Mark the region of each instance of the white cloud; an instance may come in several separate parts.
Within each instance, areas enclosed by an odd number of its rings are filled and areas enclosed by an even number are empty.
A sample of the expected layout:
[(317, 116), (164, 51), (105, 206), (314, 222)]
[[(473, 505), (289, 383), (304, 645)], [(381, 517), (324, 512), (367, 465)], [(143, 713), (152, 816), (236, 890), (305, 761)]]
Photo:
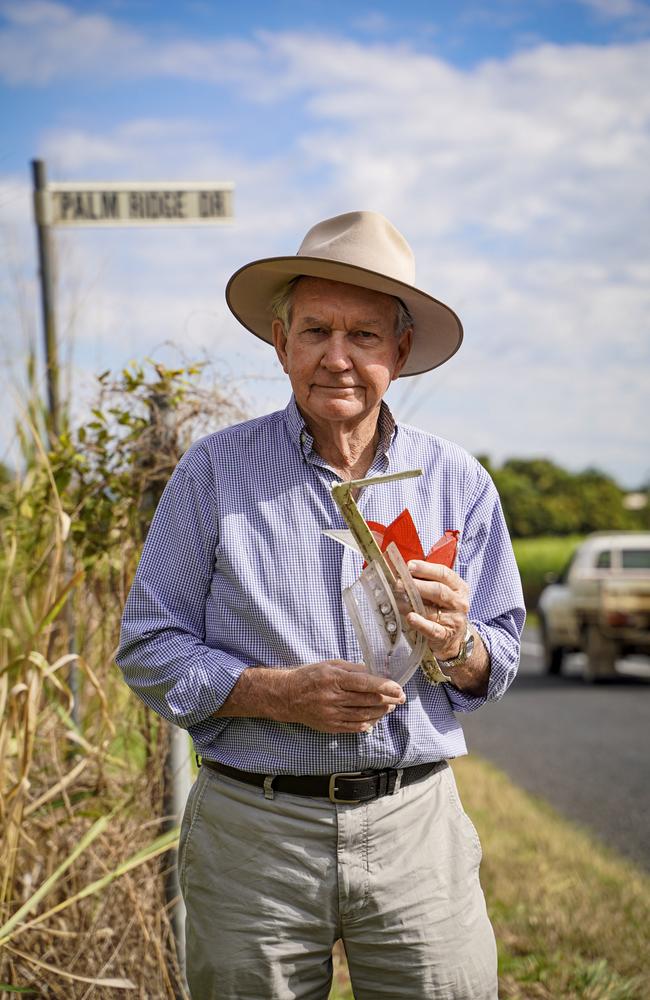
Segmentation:
[(0, 33), (0, 62), (4, 78), (11, 83), (43, 84), (60, 75), (67, 76), (92, 72), (93, 68), (101, 66), (110, 54), (121, 63), (126, 52), (133, 58), (140, 46), (140, 40), (135, 33), (101, 15), (78, 15), (66, 5), (41, 0), (4, 4), (2, 12), (8, 24)]
[[(11, 23), (0, 38), (0, 55), (13, 42), (17, 67), (26, 53), (42, 47), (41, 79), (87, 70), (77, 40), (87, 37), (99, 73), (176, 75), (213, 81), (244, 80), (251, 100), (292, 96), (300, 124), (280, 151), (253, 157), (225, 144), (205, 121), (161, 119), (127, 121), (95, 133), (76, 126), (50, 128), (41, 147), (56, 176), (156, 179), (190, 177), (236, 181), (236, 225), (208, 234), (190, 230), (165, 234), (74, 234), (68, 244), (79, 245), (93, 295), (79, 313), (79, 346), (94, 344), (88, 360), (104, 366), (109, 355), (174, 338), (196, 350), (213, 347), (239, 371), (270, 368), (272, 354), (237, 328), (223, 304), (223, 287), (229, 272), (253, 257), (293, 251), (307, 228), (318, 218), (359, 207), (380, 209), (400, 227), (415, 248), (420, 284), (459, 310), (467, 332), (462, 354), (428, 378), (430, 389), (394, 390), (397, 408), (411, 409), (417, 421), (494, 456), (545, 452), (570, 465), (602, 464), (631, 482), (647, 474), (648, 327), (650, 254), (647, 231), (650, 94), (645, 83), (650, 44), (562, 47), (545, 45), (465, 71), (400, 45), (363, 45), (344, 39), (294, 33), (264, 34), (256, 40), (151, 42), (119, 25), (122, 45), (118, 62), (108, 65), (117, 22), (53, 5), (28, 3), (4, 10)], [(257, 403), (280, 405), (287, 393), (282, 383), (270, 382)], [(53, 39), (42, 36), (44, 22)]]
[(650, 24), (650, 13), (647, 3), (642, 0), (577, 0), (583, 5), (602, 18), (608, 20), (632, 20), (640, 27)]
[(355, 18), (354, 22), (354, 26), (363, 32), (370, 34), (383, 34), (390, 30), (394, 22), (387, 17), (385, 13), (375, 10), (370, 10)]
[(190, 40), (170, 41), (149, 38), (128, 24), (103, 14), (78, 12), (66, 5), (42, 0), (4, 3), (1, 10), (7, 24), (0, 32), (0, 73), (9, 84), (45, 85), (55, 80), (79, 77), (121, 79), (137, 79), (150, 76), (167, 76), (206, 81), (246, 80), (248, 63), (256, 59), (256, 47), (246, 42), (234, 41), (203, 42)]

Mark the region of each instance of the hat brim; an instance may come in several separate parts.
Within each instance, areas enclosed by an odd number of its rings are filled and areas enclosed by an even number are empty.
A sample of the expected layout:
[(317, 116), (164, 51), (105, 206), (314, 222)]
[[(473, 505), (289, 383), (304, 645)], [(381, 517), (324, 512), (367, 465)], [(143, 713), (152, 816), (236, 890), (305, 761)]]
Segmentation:
[(458, 316), (445, 304), (408, 284), (361, 267), (327, 259), (304, 256), (262, 258), (244, 266), (234, 273), (226, 287), (226, 300), (230, 309), (242, 325), (265, 342), (272, 343), (272, 316), (270, 304), (273, 298), (289, 280), (299, 276), (317, 277), (346, 283), (397, 297), (405, 304), (414, 320), (414, 336), (410, 354), (400, 376), (416, 375), (440, 366), (456, 353), (463, 341), (463, 328)]

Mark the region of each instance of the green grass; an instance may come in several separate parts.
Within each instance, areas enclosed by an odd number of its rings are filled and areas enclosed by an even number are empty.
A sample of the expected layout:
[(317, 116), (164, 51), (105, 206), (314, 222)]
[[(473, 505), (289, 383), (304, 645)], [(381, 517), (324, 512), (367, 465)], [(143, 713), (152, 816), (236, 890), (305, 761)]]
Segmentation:
[(533, 610), (536, 606), (539, 595), (546, 584), (546, 577), (548, 573), (560, 574), (584, 536), (572, 535), (568, 536), (544, 536), (535, 538), (513, 539), (513, 546), (518, 566), (521, 574), (527, 608)]
[[(583, 830), (558, 816), (547, 804), (520, 790), (501, 772), (480, 759), (463, 758), (453, 765), (465, 807), (478, 829), (484, 850), (481, 878), (499, 948), (500, 1000), (646, 1000), (650, 995), (650, 977), (647, 936), (650, 925), (650, 877), (615, 855)], [(337, 973), (330, 1000), (354, 1000), (341, 956), (335, 964)]]

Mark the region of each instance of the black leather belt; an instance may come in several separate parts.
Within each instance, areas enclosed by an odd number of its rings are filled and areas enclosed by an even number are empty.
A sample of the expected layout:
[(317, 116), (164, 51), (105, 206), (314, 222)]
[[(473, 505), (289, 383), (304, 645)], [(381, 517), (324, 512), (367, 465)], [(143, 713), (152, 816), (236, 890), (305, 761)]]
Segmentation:
[(336, 803), (357, 804), (395, 793), (402, 787), (420, 781), (447, 766), (445, 760), (398, 769), (388, 769), (376, 771), (340, 772), (329, 775), (298, 776), (294, 775), (268, 775), (240, 770), (218, 762), (202, 759), (202, 765), (236, 780), (263, 788), (266, 796), (271, 797), (275, 791), (305, 796), (327, 798)]

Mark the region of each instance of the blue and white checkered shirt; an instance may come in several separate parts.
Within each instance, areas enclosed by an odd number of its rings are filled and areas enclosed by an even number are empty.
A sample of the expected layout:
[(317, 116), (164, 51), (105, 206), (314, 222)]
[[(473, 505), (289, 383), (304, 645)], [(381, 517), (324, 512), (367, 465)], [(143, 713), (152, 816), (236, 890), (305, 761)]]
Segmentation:
[[(323, 530), (346, 528), (329, 490), (337, 476), (314, 450), (312, 438), (292, 397), (286, 409), (214, 433), (193, 444), (177, 466), (157, 508), (124, 613), (117, 661), (129, 685), (148, 706), (170, 721), (189, 730), (197, 753), (237, 768), (264, 773), (314, 774), (412, 765), (466, 754), (463, 732), (453, 712), (474, 710), (487, 699), (462, 693), (450, 685), (432, 686), (418, 670), (406, 686), (407, 701), (364, 734), (325, 734), (301, 725), (258, 718), (214, 718), (243, 670), (259, 665), (284, 668), (336, 658), (360, 663), (362, 655), (342, 601), (342, 590), (359, 578), (362, 557), (323, 535)], [(495, 487), (482, 466), (459, 446), (409, 426), (395, 424), (387, 406), (382, 403), (379, 445), (368, 476), (422, 467), (423, 477), (398, 481), (363, 491), (357, 503), (365, 518), (388, 524), (407, 506), (412, 515), (425, 551), (449, 528), (462, 531), (456, 571), (470, 583), (470, 618), (491, 654), (488, 699), (501, 698), (516, 674), (524, 612), (519, 576)]]

